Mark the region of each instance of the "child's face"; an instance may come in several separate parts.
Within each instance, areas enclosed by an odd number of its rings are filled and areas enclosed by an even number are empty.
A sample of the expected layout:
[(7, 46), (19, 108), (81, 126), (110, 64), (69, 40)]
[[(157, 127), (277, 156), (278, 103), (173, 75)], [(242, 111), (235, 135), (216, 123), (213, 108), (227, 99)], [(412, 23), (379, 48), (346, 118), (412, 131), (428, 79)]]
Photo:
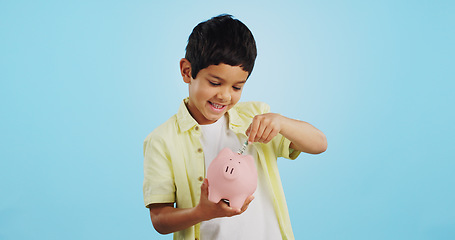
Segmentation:
[(189, 83), (189, 101), (187, 106), (192, 116), (198, 123), (202, 125), (214, 123), (220, 118), (240, 100), (243, 87), (248, 77), (248, 72), (244, 71), (240, 66), (233, 66), (222, 63), (218, 65), (212, 65), (199, 71), (195, 79), (190, 77), (189, 80), (185, 80), (185, 82)]

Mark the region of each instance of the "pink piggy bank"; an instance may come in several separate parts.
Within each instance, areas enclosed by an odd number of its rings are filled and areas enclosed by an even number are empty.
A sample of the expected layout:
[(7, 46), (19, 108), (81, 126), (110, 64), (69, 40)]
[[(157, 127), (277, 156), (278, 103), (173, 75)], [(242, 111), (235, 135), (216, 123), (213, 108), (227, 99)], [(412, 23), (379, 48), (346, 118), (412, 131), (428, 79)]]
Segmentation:
[(209, 184), (209, 192), (208, 199), (217, 204), (221, 199), (225, 199), (229, 200), (230, 207), (237, 209), (241, 209), (246, 199), (255, 192), (257, 185), (257, 172), (253, 157), (249, 155), (241, 155), (233, 152), (228, 148), (223, 148), (209, 166), (207, 172), (207, 177)]

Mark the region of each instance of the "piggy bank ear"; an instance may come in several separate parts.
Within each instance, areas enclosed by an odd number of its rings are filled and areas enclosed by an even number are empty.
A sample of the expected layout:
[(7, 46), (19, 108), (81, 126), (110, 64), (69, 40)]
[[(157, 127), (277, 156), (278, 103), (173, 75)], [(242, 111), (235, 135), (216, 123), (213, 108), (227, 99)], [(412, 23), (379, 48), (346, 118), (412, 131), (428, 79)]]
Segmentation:
[(255, 167), (254, 158), (250, 155), (241, 155), (242, 157), (242, 161), (247, 163), (250, 166)]
[(228, 148), (223, 148), (219, 153), (219, 155), (228, 156), (232, 156), (233, 154), (232, 150)]

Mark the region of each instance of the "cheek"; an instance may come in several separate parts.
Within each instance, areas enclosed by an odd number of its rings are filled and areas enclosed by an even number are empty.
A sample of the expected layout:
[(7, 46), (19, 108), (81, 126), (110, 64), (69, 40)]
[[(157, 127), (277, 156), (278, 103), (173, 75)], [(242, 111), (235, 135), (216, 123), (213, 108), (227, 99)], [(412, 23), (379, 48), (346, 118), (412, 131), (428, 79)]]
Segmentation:
[(198, 88), (194, 89), (193, 93), (196, 98), (202, 100), (208, 99), (211, 96), (210, 89), (202, 87), (199, 86)]
[(234, 92), (231, 96), (233, 102), (236, 103), (240, 100), (241, 96), (242, 91), (241, 93), (241, 91), (237, 92)]
[(214, 88), (205, 88), (203, 89), (205, 90), (201, 91), (201, 95), (206, 99), (211, 99), (218, 94), (217, 93), (217, 92), (212, 89)]

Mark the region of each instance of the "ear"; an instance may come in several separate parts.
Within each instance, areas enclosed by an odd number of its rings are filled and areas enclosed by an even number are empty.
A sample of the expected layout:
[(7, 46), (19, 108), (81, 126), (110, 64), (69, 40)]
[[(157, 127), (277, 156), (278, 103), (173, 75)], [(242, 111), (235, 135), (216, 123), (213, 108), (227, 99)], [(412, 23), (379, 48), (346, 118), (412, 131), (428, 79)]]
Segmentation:
[(192, 78), (191, 73), (191, 64), (187, 59), (183, 58), (180, 61), (180, 69), (182, 77), (185, 83), (190, 83)]

